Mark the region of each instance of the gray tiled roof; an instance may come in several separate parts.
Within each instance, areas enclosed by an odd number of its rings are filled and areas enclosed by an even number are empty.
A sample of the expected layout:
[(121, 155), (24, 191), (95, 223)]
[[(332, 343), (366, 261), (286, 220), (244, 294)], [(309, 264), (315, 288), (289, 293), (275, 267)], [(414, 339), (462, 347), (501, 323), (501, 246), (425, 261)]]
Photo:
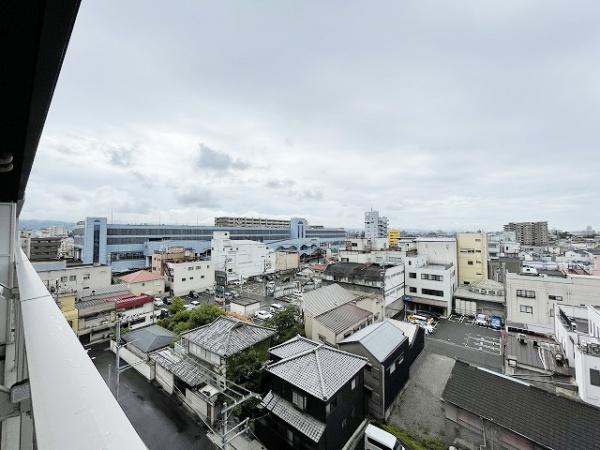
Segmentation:
[(299, 410), (286, 400), (271, 391), (263, 399), (262, 403), (266, 409), (289, 424), (316, 443), (320, 440), (325, 430), (325, 424), (319, 421), (313, 417)]
[(362, 322), (373, 315), (371, 312), (361, 308), (351, 303), (346, 303), (316, 317), (316, 320), (320, 322), (322, 325), (331, 330), (336, 334), (348, 329)]
[(338, 306), (348, 303), (359, 297), (359, 296), (337, 284), (333, 284), (303, 293), (303, 309), (307, 312), (314, 316), (317, 316), (331, 310)]
[(276, 334), (275, 330), (241, 321), (230, 317), (221, 316), (208, 325), (183, 333), (182, 338), (216, 354), (226, 357), (240, 352)]
[(191, 387), (195, 387), (206, 381), (206, 378), (200, 366), (200, 363), (196, 363), (191, 356), (189, 357), (175, 351), (169, 347), (155, 351), (148, 356), (158, 364), (182, 380)]
[(566, 450), (583, 449), (587, 450), (600, 449), (600, 409), (554, 394), (524, 383), (457, 361), (442, 395), (443, 400), (484, 418), (525, 437), (543, 447), (558, 450)]
[(270, 365), (267, 370), (271, 373), (315, 397), (324, 400), (329, 399), (367, 364), (367, 359), (321, 344), (311, 349), (297, 354)]
[(123, 335), (122, 339), (146, 353), (148, 353), (160, 348), (168, 346), (172, 342), (175, 337), (175, 334), (168, 330), (158, 325), (151, 325), (131, 331)]
[(374, 323), (357, 332), (340, 342), (340, 344), (355, 342), (359, 343), (380, 362), (383, 363), (389, 355), (397, 349), (407, 338), (401, 330), (386, 320), (387, 321)]
[(318, 346), (319, 344), (311, 340), (305, 338), (301, 336), (297, 336), (277, 346), (270, 348), (269, 352), (273, 355), (281, 359), (289, 357), (296, 354), (304, 352)]

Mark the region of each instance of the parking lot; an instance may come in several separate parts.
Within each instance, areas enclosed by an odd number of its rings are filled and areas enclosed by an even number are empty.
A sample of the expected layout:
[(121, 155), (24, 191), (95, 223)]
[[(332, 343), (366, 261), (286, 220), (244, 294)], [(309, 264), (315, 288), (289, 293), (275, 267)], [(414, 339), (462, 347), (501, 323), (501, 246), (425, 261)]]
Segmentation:
[(496, 370), (502, 370), (502, 352), (500, 332), (489, 328), (475, 325), (473, 320), (468, 320), (455, 316), (439, 321), (433, 334), (428, 336), (426, 344), (433, 352), (453, 358), (462, 360)]

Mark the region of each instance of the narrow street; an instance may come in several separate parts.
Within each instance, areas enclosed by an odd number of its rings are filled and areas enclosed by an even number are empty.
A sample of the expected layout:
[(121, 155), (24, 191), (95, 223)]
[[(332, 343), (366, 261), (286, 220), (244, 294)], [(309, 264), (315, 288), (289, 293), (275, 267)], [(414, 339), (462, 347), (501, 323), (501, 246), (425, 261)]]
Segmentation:
[[(133, 368), (121, 373), (120, 381), (119, 400), (122, 408), (149, 450), (208, 450), (214, 448), (206, 436), (206, 430), (203, 426), (196, 423), (177, 401), (148, 381)], [(90, 350), (89, 355), (106, 382), (110, 365), (112, 371), (110, 384), (114, 383), (115, 354), (105, 348), (109, 345), (105, 343), (94, 347)], [(122, 365), (127, 364), (121, 360)]]

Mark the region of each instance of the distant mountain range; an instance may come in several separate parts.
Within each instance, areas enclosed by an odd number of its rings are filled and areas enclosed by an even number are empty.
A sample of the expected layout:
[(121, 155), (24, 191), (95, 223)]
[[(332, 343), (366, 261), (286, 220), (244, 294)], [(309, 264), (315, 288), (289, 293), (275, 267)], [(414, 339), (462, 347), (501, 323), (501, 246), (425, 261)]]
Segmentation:
[(74, 229), (75, 223), (71, 222), (68, 222), (57, 220), (22, 219), (19, 222), (19, 229), (25, 229), (38, 230), (52, 226), (63, 226), (70, 230)]

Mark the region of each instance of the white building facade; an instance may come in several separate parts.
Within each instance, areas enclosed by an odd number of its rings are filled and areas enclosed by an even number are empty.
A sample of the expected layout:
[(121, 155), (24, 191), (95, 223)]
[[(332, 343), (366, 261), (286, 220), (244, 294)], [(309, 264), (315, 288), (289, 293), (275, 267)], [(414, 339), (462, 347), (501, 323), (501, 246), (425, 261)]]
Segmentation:
[(92, 295), (93, 292), (99, 289), (105, 288), (111, 285), (111, 267), (106, 265), (82, 265), (67, 267), (65, 261), (58, 261), (50, 263), (35, 263), (36, 271), (50, 292), (67, 290), (76, 292), (78, 297)]
[(388, 226), (388, 218), (384, 216), (380, 216), (378, 211), (370, 211), (365, 212), (365, 237), (369, 239), (378, 238), (387, 238)]
[(453, 295), (457, 285), (457, 281), (456, 266), (451, 263), (441, 264), (435, 263), (431, 263), (427, 256), (418, 256), (414, 257), (407, 257), (405, 265), (405, 303), (407, 310), (415, 311), (418, 310), (429, 310), (437, 313), (443, 316), (448, 316), (452, 310), (452, 303)]
[(275, 253), (267, 248), (265, 244), (260, 242), (248, 240), (234, 240), (230, 239), (229, 232), (214, 232), (211, 246), (211, 258), (213, 265), (214, 271), (221, 271), (227, 273), (227, 281), (238, 280), (242, 281), (251, 277), (260, 275), (266, 273), (273, 273), (275, 270)]
[(507, 320), (512, 322), (553, 327), (556, 305), (600, 305), (600, 277), (579, 275), (552, 276), (533, 274), (529, 275), (506, 273), (506, 298)]
[(584, 401), (600, 408), (600, 309), (589, 305), (583, 306), (558, 305), (554, 319), (555, 338), (560, 343), (569, 365), (575, 368), (575, 378), (578, 388), (578, 395)]
[(172, 263), (166, 263), (166, 285), (174, 296), (185, 295), (192, 291), (197, 291), (202, 292), (209, 288), (215, 287), (215, 271), (213, 261), (198, 260), (200, 261), (195, 261)]

